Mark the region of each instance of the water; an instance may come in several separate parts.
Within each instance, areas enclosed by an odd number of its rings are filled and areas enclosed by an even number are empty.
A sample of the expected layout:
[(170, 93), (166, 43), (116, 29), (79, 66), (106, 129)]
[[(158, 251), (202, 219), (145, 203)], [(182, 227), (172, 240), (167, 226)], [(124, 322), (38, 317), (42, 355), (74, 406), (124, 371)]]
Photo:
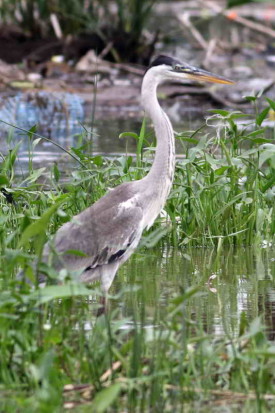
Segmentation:
[[(244, 316), (249, 324), (260, 316), (262, 326), (266, 326), (267, 337), (271, 341), (275, 340), (275, 250), (268, 248), (223, 248), (218, 255), (216, 249), (198, 248), (183, 250), (169, 249), (160, 245), (154, 249), (146, 250), (141, 249), (130, 258), (120, 269), (111, 288), (110, 293), (116, 298), (110, 300), (109, 306), (111, 310), (119, 309), (118, 319), (127, 320), (136, 320), (135, 324), (131, 321), (126, 322), (120, 328), (131, 331), (137, 324), (140, 319), (144, 320), (144, 325), (145, 334), (149, 342), (154, 336), (154, 332), (167, 317), (172, 301), (183, 294), (189, 287), (198, 287), (199, 293), (186, 301), (184, 306), (182, 322), (191, 326), (191, 333), (196, 338), (204, 333), (212, 340), (226, 337), (229, 341), (238, 335)], [(186, 403), (181, 411), (206, 413), (213, 412), (236, 413), (240, 411), (247, 413), (274, 411), (274, 401), (267, 402), (263, 401), (260, 407), (255, 398), (247, 396), (238, 398), (237, 393), (226, 394), (221, 391), (220, 395), (216, 394), (198, 397), (198, 400)], [(94, 326), (87, 321), (86, 330), (91, 331)], [(199, 394), (203, 391), (198, 389)]]
[[(138, 305), (145, 305), (149, 325), (152, 311), (158, 311), (160, 315), (165, 311), (171, 297), (175, 297), (182, 291), (191, 286), (197, 285), (201, 287), (203, 293), (198, 299), (193, 298), (186, 310), (191, 318), (200, 322), (207, 333), (218, 335), (237, 335), (241, 314), (245, 312), (249, 321), (261, 314), (267, 327), (270, 339), (275, 339), (275, 252), (264, 249), (223, 250), (219, 258), (214, 250), (196, 249), (186, 252), (160, 248), (138, 253), (122, 267), (113, 287), (114, 291), (120, 291), (124, 285), (139, 284), (140, 290), (122, 298), (122, 302), (118, 303), (124, 316), (132, 315)], [(17, 95), (7, 101), (4, 107), (6, 116), (10, 113), (21, 126), (27, 129), (37, 120), (41, 133), (45, 127), (45, 116), (51, 114), (51, 133), (57, 133), (55, 140), (61, 145), (68, 148), (79, 143), (79, 134), (83, 133), (84, 111), (81, 107), (82, 103), (76, 95), (65, 94), (57, 96), (40, 91), (37, 95)], [(85, 128), (90, 131), (91, 149), (93, 153), (112, 155), (116, 154), (135, 153), (136, 143), (135, 138), (119, 139), (120, 132), (140, 132), (142, 117), (127, 117), (113, 116), (107, 119), (97, 119), (92, 124), (89, 118), (92, 110), (86, 110)], [(177, 132), (198, 129), (203, 121), (202, 114), (204, 110), (199, 113), (189, 112), (184, 116), (184, 122), (179, 115), (178, 102), (166, 109)], [(61, 151), (50, 142), (40, 141), (34, 151), (34, 161), (41, 167), (60, 159)], [(28, 163), (28, 137), (17, 131), (7, 146), (13, 147), (18, 140), (23, 139), (19, 152), (21, 161), (20, 168), (24, 171), (24, 161)], [(179, 141), (177, 145), (177, 153), (184, 153)], [(152, 140), (152, 133), (148, 140)], [(5, 141), (5, 135), (1, 139)]]
[[(269, 340), (275, 341), (275, 250), (268, 248), (253, 248), (231, 249), (223, 248), (218, 255), (216, 250), (199, 248), (177, 250), (160, 245), (154, 249), (147, 250), (141, 249), (133, 255), (129, 261), (124, 264), (117, 274), (110, 293), (117, 297), (110, 301), (110, 307), (119, 311), (123, 319), (138, 319), (137, 315), (144, 312), (146, 334), (150, 335), (153, 329), (157, 328), (160, 321), (165, 318), (172, 300), (178, 297), (190, 287), (198, 287), (199, 293), (187, 300), (184, 309), (184, 318), (200, 328), (211, 337), (226, 337), (230, 338), (238, 336), (241, 322), (245, 315), (248, 323), (259, 316), (265, 326)], [(112, 118), (96, 120), (92, 129), (91, 140), (91, 148), (93, 153), (112, 155), (130, 153), (135, 153), (137, 142), (133, 139), (119, 139), (119, 134), (128, 130), (138, 133), (141, 127), (141, 116), (130, 118)], [(242, 404), (230, 401), (218, 399), (207, 404), (203, 401), (186, 405), (186, 411), (194, 411), (205, 413), (210, 411), (231, 413), (239, 411), (248, 412), (258, 411), (255, 401), (249, 400)], [(44, 166), (60, 159), (61, 151), (50, 142), (41, 141), (35, 148), (34, 161), (37, 167)], [(57, 129), (58, 143), (67, 148), (78, 144), (79, 138), (74, 134), (82, 134), (82, 127), (74, 119), (71, 125), (67, 118), (61, 129)], [(200, 116), (189, 115), (184, 123), (174, 115), (173, 125), (177, 132), (198, 129), (204, 119)], [(26, 134), (16, 133), (4, 150), (8, 149), (21, 139), (22, 143), (19, 154), (23, 171), (28, 162), (28, 140)], [(88, 319), (85, 327), (88, 331), (92, 330), (92, 325)], [(183, 149), (178, 142), (177, 153), (183, 153)], [(121, 327), (127, 329), (132, 327), (131, 322)], [(87, 119), (85, 123), (89, 131), (91, 124)], [(71, 168), (66, 161), (63, 168)], [(5, 136), (0, 139), (1, 143), (6, 142)], [(35, 123), (34, 119), (30, 116), (28, 121)], [(23, 124), (25, 128), (32, 126)], [(194, 335), (198, 332), (194, 329)]]
[[(223, 250), (219, 257), (214, 250), (204, 249), (194, 249), (190, 251), (176, 251), (158, 247), (157, 249), (137, 252), (120, 270), (112, 290), (119, 293), (125, 285), (140, 285), (139, 291), (123, 295), (121, 301), (112, 304), (119, 306), (124, 316), (132, 316), (139, 307), (145, 305), (148, 327), (158, 311), (160, 317), (164, 314), (171, 298), (178, 296), (182, 291), (191, 286), (200, 286), (202, 295), (191, 299), (186, 310), (190, 318), (201, 323), (205, 332), (217, 335), (237, 335), (241, 314), (245, 313), (249, 322), (261, 314), (271, 340), (275, 340), (275, 250), (249, 248), (237, 250)], [(141, 117), (123, 118), (117, 116), (106, 119), (96, 119), (92, 126), (88, 116), (85, 121), (85, 127), (91, 132), (91, 152), (110, 155), (136, 153), (136, 139), (119, 139), (119, 133), (128, 131), (138, 133), (141, 127)], [(85, 116), (80, 109), (80, 104), (75, 95), (66, 94), (64, 99), (68, 101), (64, 111), (65, 103), (59, 99), (54, 105), (48, 96), (41, 96), (43, 102), (41, 116), (49, 109), (54, 119), (56, 109), (60, 108), (56, 124), (53, 123), (54, 131), (58, 133), (58, 143), (67, 148), (78, 143), (79, 137), (74, 135), (84, 131), (79, 121)], [(40, 141), (35, 149), (34, 162), (39, 166), (51, 165), (54, 160), (60, 160), (61, 151), (50, 142)], [(182, 119), (177, 118), (177, 110), (170, 109), (170, 116), (177, 132), (199, 128), (203, 121), (202, 114), (189, 113)], [(32, 126), (25, 125), (26, 121), (36, 122), (31, 114), (33, 109), (33, 97), (22, 105), (18, 97), (9, 104), (14, 106), (24, 122), (23, 128)], [(28, 138), (17, 132), (10, 141), (8, 146), (12, 147), (21, 138), (22, 142), (19, 153), (21, 171), (24, 170), (24, 162), (28, 163)], [(77, 117), (68, 117), (65, 123), (60, 122), (60, 114), (74, 111), (77, 105)], [(184, 153), (181, 144), (177, 141), (177, 153)], [(27, 120), (22, 115), (22, 111), (28, 112)], [(64, 163), (64, 167), (68, 168), (68, 163)], [(39, 110), (35, 116), (40, 116)], [(14, 113), (12, 106), (10, 111)]]
[(167, 314), (167, 308), (171, 300), (179, 295), (189, 287), (199, 286), (200, 294), (187, 301), (186, 308), (186, 317), (202, 327), (205, 332), (212, 335), (233, 337), (238, 335), (242, 314), (244, 312), (249, 323), (259, 315), (266, 326), (268, 336), (270, 340), (275, 340), (275, 249), (255, 248), (230, 249), (224, 248), (218, 257), (215, 249), (194, 248), (187, 251), (162, 248), (158, 247), (157, 249), (137, 252), (120, 270), (114, 282), (111, 292), (117, 294), (126, 286), (135, 286), (134, 290), (112, 303), (114, 307), (118, 306), (123, 316), (132, 316), (145, 306), (146, 318), (149, 327), (152, 324), (157, 312), (160, 319)]
[[(28, 130), (36, 124), (36, 131), (51, 141), (41, 140), (36, 143), (32, 161), (40, 166), (44, 163), (48, 163), (59, 159), (64, 152), (53, 143), (55, 142), (67, 149), (73, 146), (79, 146), (84, 141), (89, 141), (91, 151), (95, 154), (102, 154), (111, 156), (129, 153), (133, 154), (136, 150), (136, 142), (135, 138), (119, 139), (120, 132), (134, 132), (138, 134), (142, 124), (143, 112), (138, 108), (130, 114), (126, 110), (104, 112), (107, 118), (102, 118), (101, 112), (96, 112), (95, 120), (91, 119), (93, 109), (91, 104), (85, 104), (81, 98), (74, 94), (41, 91), (37, 92), (19, 93), (13, 96), (0, 99), (0, 119), (18, 127)], [(174, 102), (165, 108), (177, 132), (182, 132), (188, 130), (194, 130), (200, 127), (203, 121), (204, 103), (191, 106), (185, 103)], [(29, 157), (29, 139), (27, 133), (12, 127), (2, 122), (0, 128), (1, 153), (6, 153), (20, 141), (20, 145), (18, 153), (21, 161), (27, 164)], [(183, 153), (182, 145), (177, 141), (177, 153)], [(152, 142), (153, 134), (149, 132), (149, 142)], [(151, 126), (148, 120), (149, 131)], [(33, 136), (33, 141), (38, 137)]]
[[(0, 119), (11, 124), (27, 130), (36, 125), (40, 134), (48, 138), (54, 137), (58, 139), (68, 135), (78, 133), (79, 129), (79, 123), (84, 121), (84, 114), (83, 101), (76, 94), (68, 93), (58, 93), (42, 91), (34, 91), (32, 92), (23, 93), (19, 92), (14, 96), (5, 97), (0, 99)], [(1, 122), (1, 136), (5, 134), (10, 128), (10, 126)], [(19, 138), (22, 132), (14, 128), (13, 133), (15, 137)]]
[[(129, 118), (103, 119), (95, 121), (93, 127), (89, 118), (83, 123), (88, 133), (88, 137), (81, 125), (74, 125), (74, 134), (63, 130), (64, 134), (53, 140), (68, 150), (71, 146), (78, 146), (81, 142), (89, 140), (92, 154), (96, 154), (112, 156), (116, 155), (135, 154), (136, 150), (136, 139), (129, 137), (120, 139), (119, 135), (124, 132), (134, 132), (139, 134), (142, 123), (142, 117)], [(57, 147), (51, 142), (41, 140), (36, 146), (33, 156), (33, 161), (40, 164), (48, 159), (57, 160), (63, 154), (62, 150)], [(28, 161), (28, 136), (23, 132), (18, 132), (14, 137), (12, 128), (10, 129), (11, 139), (10, 144), (7, 144), (6, 138), (8, 131), (5, 132), (5, 136), (0, 136), (0, 140), (2, 149), (5, 153), (19, 141), (21, 141), (19, 152), (19, 156), (21, 160)], [(203, 119), (199, 118), (191, 122), (190, 120), (178, 122), (174, 125), (177, 132), (179, 133), (196, 129), (202, 125)], [(177, 153), (183, 153), (182, 145), (177, 141), (176, 143)], [(148, 129), (149, 141), (152, 142), (153, 133), (150, 132), (151, 126), (148, 120)]]

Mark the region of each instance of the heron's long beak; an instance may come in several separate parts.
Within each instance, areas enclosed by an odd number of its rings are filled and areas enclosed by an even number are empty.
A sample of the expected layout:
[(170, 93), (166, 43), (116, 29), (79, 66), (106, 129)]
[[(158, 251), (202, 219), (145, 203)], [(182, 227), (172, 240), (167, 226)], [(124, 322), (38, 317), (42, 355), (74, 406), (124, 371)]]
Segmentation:
[(216, 75), (210, 72), (206, 71), (205, 70), (193, 67), (182, 67), (180, 71), (185, 74), (186, 77), (197, 81), (203, 81), (215, 83), (226, 84), (234, 84), (235, 82), (222, 76)]

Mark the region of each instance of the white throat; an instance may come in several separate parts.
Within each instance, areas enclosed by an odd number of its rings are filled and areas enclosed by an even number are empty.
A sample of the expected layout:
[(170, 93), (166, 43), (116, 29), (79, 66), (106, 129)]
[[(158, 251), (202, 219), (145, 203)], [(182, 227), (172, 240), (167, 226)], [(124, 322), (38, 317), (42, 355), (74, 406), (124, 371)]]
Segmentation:
[(169, 194), (173, 182), (175, 163), (175, 153), (173, 128), (169, 119), (159, 104), (157, 97), (157, 85), (166, 79), (163, 75), (163, 68), (156, 66), (148, 70), (144, 77), (142, 85), (142, 103), (146, 113), (152, 120), (154, 127), (157, 140), (157, 144), (154, 161), (151, 169), (146, 177), (142, 180), (145, 184), (144, 189), (144, 197), (146, 204), (146, 210), (148, 210), (147, 218), (144, 226), (150, 227), (162, 209)]

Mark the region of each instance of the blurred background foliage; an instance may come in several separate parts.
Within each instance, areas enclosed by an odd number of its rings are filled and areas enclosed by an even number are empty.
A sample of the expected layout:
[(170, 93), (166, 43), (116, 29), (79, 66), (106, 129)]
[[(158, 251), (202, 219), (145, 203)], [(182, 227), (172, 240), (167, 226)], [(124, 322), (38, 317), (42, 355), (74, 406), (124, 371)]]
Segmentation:
[[(75, 35), (86, 33), (92, 33), (97, 35), (106, 45), (111, 41), (122, 55), (122, 60), (126, 50), (129, 52), (128, 60), (131, 60), (131, 50), (136, 51), (140, 48), (146, 46), (148, 42), (143, 38), (143, 30), (147, 22), (153, 7), (157, 0), (117, 0), (113, 1), (107, 0), (53, 0), (49, 1), (43, 0), (2, 0), (0, 3), (0, 14), (2, 22), (8, 24), (14, 24), (30, 37), (43, 38), (54, 35), (53, 20), (53, 15), (61, 30), (62, 36)], [(118, 61), (120, 55), (116, 54)]]

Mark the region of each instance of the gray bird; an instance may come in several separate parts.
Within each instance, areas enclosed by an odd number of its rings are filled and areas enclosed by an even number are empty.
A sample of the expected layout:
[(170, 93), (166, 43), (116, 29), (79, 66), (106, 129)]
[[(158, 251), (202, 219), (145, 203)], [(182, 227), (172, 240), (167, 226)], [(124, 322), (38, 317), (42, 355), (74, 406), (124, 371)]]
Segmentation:
[[(141, 101), (146, 114), (150, 117), (153, 123), (157, 140), (157, 145), (153, 164), (148, 174), (142, 180), (124, 183), (113, 189), (95, 203), (63, 225), (57, 232), (53, 240), (46, 245), (43, 256), (43, 261), (47, 261), (52, 254), (52, 265), (58, 270), (65, 268), (70, 271), (77, 271), (80, 275), (80, 280), (84, 282), (91, 282), (100, 279), (103, 292), (107, 293), (120, 266), (127, 260), (137, 247), (144, 229), (150, 228), (164, 206), (173, 182), (175, 163), (174, 133), (170, 120), (159, 104), (157, 97), (157, 86), (166, 81), (178, 81), (188, 79), (218, 83), (229, 84), (234, 83), (225, 78), (187, 64), (170, 57), (161, 55), (155, 59), (144, 74), (141, 93)], [(71, 254), (72, 249), (81, 251), (81, 255)], [(54, 250), (54, 254), (50, 253)]]

